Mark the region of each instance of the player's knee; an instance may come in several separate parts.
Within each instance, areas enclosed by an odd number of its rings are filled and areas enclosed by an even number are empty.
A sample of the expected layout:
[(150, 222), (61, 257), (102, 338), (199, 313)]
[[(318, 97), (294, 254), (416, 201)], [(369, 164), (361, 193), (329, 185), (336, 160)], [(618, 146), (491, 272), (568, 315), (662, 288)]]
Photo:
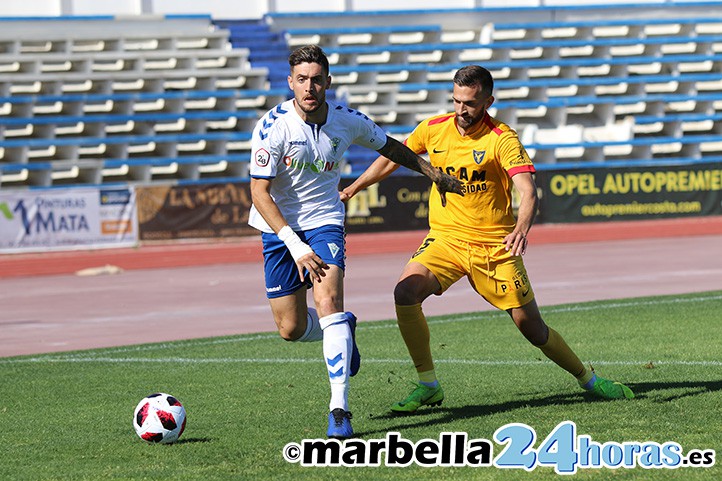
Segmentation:
[(281, 338), (286, 341), (291, 342), (297, 341), (304, 333), (304, 329), (296, 323), (292, 323), (281, 323), (278, 327), (278, 332)]
[(543, 346), (547, 343), (548, 337), (541, 334), (537, 332), (533, 333), (527, 333), (523, 332), (526, 339), (533, 345), (537, 347)]
[(317, 312), (324, 313), (333, 313), (342, 311), (341, 305), (342, 304), (337, 296), (333, 295), (314, 300), (316, 307)]
[(292, 337), (293, 336), (288, 333), (279, 331), (279, 334), (282, 339), (287, 342), (292, 342), (296, 340), (296, 339)]
[(521, 332), (528, 341), (533, 345), (538, 347), (546, 344), (549, 338), (549, 334), (548, 329), (544, 323), (521, 323), (518, 327)]
[(296, 341), (300, 336), (301, 335), (296, 335), (293, 331), (289, 330), (279, 329), (279, 334), (281, 338), (285, 341), (290, 342)]
[(394, 291), (394, 300), (397, 305), (411, 305), (420, 303), (418, 294), (413, 283), (407, 278), (396, 284)]

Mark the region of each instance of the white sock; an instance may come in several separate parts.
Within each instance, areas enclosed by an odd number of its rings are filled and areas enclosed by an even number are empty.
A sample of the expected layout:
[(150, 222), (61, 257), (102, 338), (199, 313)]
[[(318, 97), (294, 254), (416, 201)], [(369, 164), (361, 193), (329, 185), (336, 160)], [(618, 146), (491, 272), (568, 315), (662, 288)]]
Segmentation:
[(297, 342), (310, 342), (319, 341), (323, 339), (323, 331), (319, 322), (319, 318), (317, 313), (315, 309), (309, 307), (307, 315), (307, 324), (306, 329), (304, 333), (301, 337), (297, 339)]
[(345, 313), (339, 312), (318, 319), (323, 331), (323, 351), (331, 386), (331, 399), (329, 405), (329, 410), (340, 408), (348, 412), (348, 397), (350, 362), (352, 343), (351, 331)]

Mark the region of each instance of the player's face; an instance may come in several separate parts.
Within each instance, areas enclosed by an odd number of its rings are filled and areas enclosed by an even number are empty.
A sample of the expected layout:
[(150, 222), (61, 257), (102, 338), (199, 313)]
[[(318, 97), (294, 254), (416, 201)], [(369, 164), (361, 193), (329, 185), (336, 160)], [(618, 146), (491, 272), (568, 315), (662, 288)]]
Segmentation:
[(326, 96), (326, 90), (331, 86), (331, 77), (326, 73), (321, 65), (316, 63), (303, 63), (294, 66), (288, 79), (289, 86), (293, 91), (297, 108), (304, 114), (312, 114), (317, 111), (325, 104)]
[(486, 95), (479, 86), (461, 86), (454, 84), (452, 98), (455, 110), (457, 126), (464, 131), (468, 130), (474, 126), (482, 120), (487, 110), (493, 102), (494, 98), (490, 95)]

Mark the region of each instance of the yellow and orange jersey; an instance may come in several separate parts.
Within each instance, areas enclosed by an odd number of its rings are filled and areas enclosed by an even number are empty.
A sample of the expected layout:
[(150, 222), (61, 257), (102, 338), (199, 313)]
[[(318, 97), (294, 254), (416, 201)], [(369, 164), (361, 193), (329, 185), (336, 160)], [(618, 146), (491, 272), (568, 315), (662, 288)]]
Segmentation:
[(473, 243), (497, 242), (513, 230), (516, 222), (512, 209), (512, 176), (521, 172), (535, 172), (531, 159), (520, 142), (517, 133), (507, 125), (486, 114), (478, 129), (463, 137), (456, 128), (455, 113), (433, 116), (420, 123), (405, 142), (410, 149), (419, 154), (428, 153), (432, 165), (457, 178), (464, 184), (465, 192), (463, 197), (448, 193), (446, 207), (441, 206), (440, 197), (435, 184), (432, 188), (429, 204), (429, 222), (431, 231), (450, 234), (456, 238)]

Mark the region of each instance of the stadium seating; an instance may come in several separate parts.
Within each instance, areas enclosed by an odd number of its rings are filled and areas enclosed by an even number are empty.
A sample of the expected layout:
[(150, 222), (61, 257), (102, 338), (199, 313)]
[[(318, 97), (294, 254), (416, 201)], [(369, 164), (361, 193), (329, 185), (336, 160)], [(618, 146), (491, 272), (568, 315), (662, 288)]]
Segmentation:
[[(512, 109), (514, 104), (505, 104), (501, 101), (527, 101), (526, 107), (556, 107), (560, 105), (556, 98), (580, 97), (592, 104), (597, 97), (601, 103), (606, 97), (629, 96), (642, 96), (660, 93), (685, 96), (696, 94), (722, 92), (722, 80), (717, 72), (694, 74), (622, 76), (606, 76), (571, 78), (538, 78), (522, 80), (501, 80), (495, 83), (496, 96), (499, 100), (496, 106), (500, 119), (519, 119), (516, 111), (502, 112), (502, 105)], [(339, 87), (338, 91), (348, 102), (381, 123), (413, 124), (419, 120), (417, 115), (435, 111), (443, 112), (452, 109), (448, 84), (444, 82), (406, 83), (369, 86), (361, 85)], [(560, 116), (542, 119), (540, 114), (539, 122), (547, 121), (556, 126), (566, 120)], [(608, 111), (597, 120), (605, 124), (613, 119)]]
[[(673, 158), (706, 161), (722, 156), (722, 76), (722, 8), (693, 5), (649, 8), (641, 4), (610, 8), (564, 7), (451, 9), (440, 14), (426, 11), (329, 13), (325, 15), (271, 14), (260, 20), (211, 19), (203, 15), (156, 18), (100, 18), (30, 19), (0, 23), (6, 28), (0, 32), (0, 188), (118, 182), (187, 182), (248, 176), (251, 129), (266, 110), (287, 98), (288, 53), (299, 44), (319, 43), (329, 55), (334, 88), (328, 95), (368, 114), (396, 138), (404, 138), (422, 118), (452, 110), (450, 91), (454, 72), (463, 65), (479, 62), (491, 70), (496, 80), (495, 102), (489, 112), (516, 128), (540, 168), (573, 163), (668, 161)], [(346, 174), (357, 175), (376, 154), (354, 147), (348, 152)]]
[(215, 24), (219, 27), (229, 31), (229, 42), (234, 49), (247, 49), (250, 53), (249, 59), (253, 66), (266, 68), (268, 72), (268, 79), (271, 88), (287, 88), (288, 60), (290, 49), (285, 37), (282, 33), (272, 31), (269, 25), (263, 21), (233, 20), (216, 20)]
[[(652, 12), (644, 5), (592, 9), (588, 16), (583, 7), (517, 9), (512, 17), (505, 9), (450, 10), (443, 16), (417, 11), (367, 13), (366, 25), (359, 25), (361, 15), (343, 17), (329, 12), (325, 22), (333, 27), (309, 27), (309, 16), (284, 14), (274, 16), (273, 23), (285, 32), (290, 45), (319, 40), (329, 54), (338, 97), (383, 125), (389, 133), (403, 139), (422, 118), (451, 110), (450, 89), (453, 73), (463, 65), (479, 62), (491, 70), (496, 80), (496, 101), (490, 113), (516, 127), (540, 163), (570, 160), (588, 162), (603, 158), (637, 160), (644, 154), (652, 158), (668, 157), (682, 135), (694, 137), (682, 142), (684, 150), (697, 158), (710, 157), (719, 146), (712, 138), (702, 139), (701, 135), (716, 135), (722, 92), (722, 18), (720, 9), (697, 5), (678, 6)], [(354, 148), (348, 156), (354, 171), (362, 169), (372, 154), (361, 154)], [(414, 34), (403, 42), (390, 40), (396, 25), (404, 25)], [(555, 146), (554, 138), (577, 139), (570, 148)], [(649, 137), (659, 138), (651, 148)]]
[(251, 132), (260, 114), (287, 96), (287, 90), (268, 88), (268, 69), (251, 65), (249, 48), (230, 48), (229, 31), (214, 27), (208, 17), (149, 19), (66, 18), (68, 24), (39, 19), (7, 22), (10, 31), (0, 33), (0, 180), (2, 188), (12, 187), (119, 182), (146, 182), (224, 177), (247, 177)]
[(251, 157), (247, 153), (219, 155), (147, 157), (94, 159), (84, 159), (73, 161), (65, 161), (21, 163), (0, 163), (0, 173), (16, 182), (23, 182), (33, 185), (75, 185), (79, 183), (94, 185), (120, 182), (122, 183), (164, 181), (164, 182), (197, 181), (211, 178), (215, 181), (221, 181), (230, 178), (235, 180), (248, 177), (248, 163)]
[[(484, 66), (490, 70), (496, 80), (533, 78), (578, 77), (601, 75), (634, 75), (658, 73), (722, 72), (722, 54), (674, 54), (672, 55), (604, 57), (584, 57), (556, 59), (531, 59), (521, 62), (516, 60), (483, 62)], [(358, 65), (333, 65), (334, 83), (344, 85), (366, 85), (407, 82), (419, 83), (441, 81), (448, 83), (452, 80), (454, 72), (468, 63), (375, 63)]]
[(536, 22), (499, 22), (485, 25), (484, 36), (495, 41), (510, 40), (538, 40), (548, 38), (573, 38), (577, 39), (616, 38), (673, 35), (685, 36), (715, 34), (722, 34), (722, 23), (718, 17), (697, 16), (685, 18), (674, 14), (670, 16), (639, 18), (597, 18), (593, 20), (575, 20)]
[(66, 115), (80, 115), (84, 113), (111, 112), (125, 114), (136, 112), (180, 112), (184, 110), (205, 109), (223, 110), (248, 109), (268, 109), (287, 97), (287, 89), (253, 89), (225, 90), (176, 90), (160, 92), (93, 94), (36, 95), (24, 96), (0, 97), (0, 115), (19, 117), (39, 116), (47, 114), (52, 115), (62, 113)]

